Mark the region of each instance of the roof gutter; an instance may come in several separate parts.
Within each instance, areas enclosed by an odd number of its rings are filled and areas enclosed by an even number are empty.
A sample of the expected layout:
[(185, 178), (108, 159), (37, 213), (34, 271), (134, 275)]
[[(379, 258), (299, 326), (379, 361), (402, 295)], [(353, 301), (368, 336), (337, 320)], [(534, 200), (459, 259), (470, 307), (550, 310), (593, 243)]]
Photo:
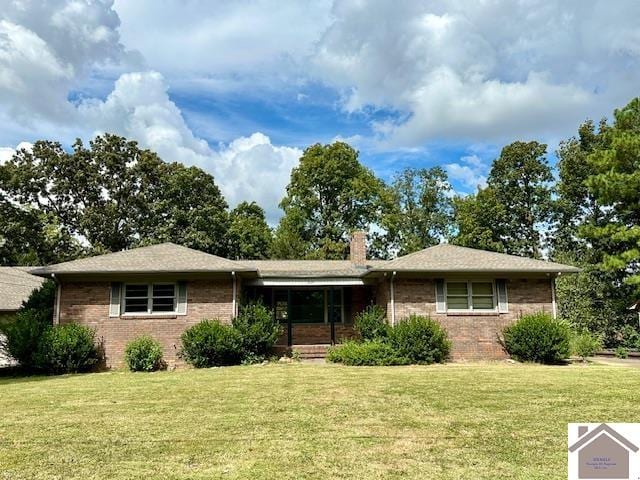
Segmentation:
[(60, 322), (60, 314), (61, 292), (61, 284), (57, 277), (56, 277), (55, 273), (52, 273), (51, 276), (56, 285), (56, 293), (54, 313), (53, 322), (54, 325), (58, 325)]
[(395, 326), (396, 322), (395, 313), (395, 295), (394, 282), (396, 274), (396, 271), (393, 271), (390, 281), (390, 293), (391, 315), (391, 326)]
[(236, 273), (237, 272), (233, 271), (231, 272), (232, 278), (232, 317), (236, 317), (237, 315), (237, 299), (236, 301), (237, 293), (236, 277)]

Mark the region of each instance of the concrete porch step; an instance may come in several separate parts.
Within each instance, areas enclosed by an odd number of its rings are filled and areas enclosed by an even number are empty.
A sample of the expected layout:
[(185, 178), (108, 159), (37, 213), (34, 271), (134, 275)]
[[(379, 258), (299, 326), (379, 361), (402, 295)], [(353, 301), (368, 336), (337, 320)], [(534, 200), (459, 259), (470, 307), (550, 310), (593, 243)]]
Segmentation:
[(317, 344), (315, 345), (292, 345), (291, 348), (292, 351), (296, 351), (301, 359), (321, 359), (326, 358), (328, 348), (331, 346), (327, 344)]

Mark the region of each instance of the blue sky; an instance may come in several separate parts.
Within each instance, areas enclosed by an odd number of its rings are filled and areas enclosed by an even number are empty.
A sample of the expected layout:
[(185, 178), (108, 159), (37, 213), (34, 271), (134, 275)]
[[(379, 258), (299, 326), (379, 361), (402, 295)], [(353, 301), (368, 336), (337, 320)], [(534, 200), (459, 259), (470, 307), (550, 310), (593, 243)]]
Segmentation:
[(8, 0), (0, 15), (0, 163), (16, 149), (42, 138), (58, 140), (67, 145), (105, 131), (125, 135), (158, 152), (165, 160), (197, 165), (212, 173), (231, 206), (242, 200), (257, 200), (266, 210), (271, 224), (279, 218), (278, 202), (303, 149), (314, 142), (347, 141), (360, 151), (362, 161), (387, 181), (401, 168), (441, 166), (447, 170), (456, 193), (471, 193), (485, 180), (491, 162), (503, 145), (515, 140), (538, 140), (549, 144), (549, 161), (560, 140), (574, 134), (581, 120), (606, 116), (640, 93), (640, 2), (619, 0), (613, 10), (607, 0), (539, 0), (467, 2), (456, 0), (304, 1), (242, 0), (238, 1), (172, 0), (58, 0), (46, 2)]

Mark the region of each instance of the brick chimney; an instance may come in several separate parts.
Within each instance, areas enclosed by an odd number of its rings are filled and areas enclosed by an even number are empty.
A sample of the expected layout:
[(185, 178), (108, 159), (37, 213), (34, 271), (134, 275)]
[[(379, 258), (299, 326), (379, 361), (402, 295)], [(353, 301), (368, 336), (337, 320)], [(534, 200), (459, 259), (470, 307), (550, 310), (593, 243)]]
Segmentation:
[(350, 243), (350, 259), (355, 265), (360, 266), (366, 266), (366, 232), (362, 231), (354, 231), (352, 235)]
[(588, 426), (582, 426), (582, 425), (578, 427), (578, 437), (581, 437), (588, 432)]

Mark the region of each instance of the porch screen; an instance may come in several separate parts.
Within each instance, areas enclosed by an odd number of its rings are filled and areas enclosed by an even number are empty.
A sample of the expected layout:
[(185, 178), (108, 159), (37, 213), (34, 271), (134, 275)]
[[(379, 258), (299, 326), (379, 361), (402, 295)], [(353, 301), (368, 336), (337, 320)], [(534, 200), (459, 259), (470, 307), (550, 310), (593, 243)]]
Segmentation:
[(324, 290), (291, 290), (291, 320), (295, 323), (324, 323)]

